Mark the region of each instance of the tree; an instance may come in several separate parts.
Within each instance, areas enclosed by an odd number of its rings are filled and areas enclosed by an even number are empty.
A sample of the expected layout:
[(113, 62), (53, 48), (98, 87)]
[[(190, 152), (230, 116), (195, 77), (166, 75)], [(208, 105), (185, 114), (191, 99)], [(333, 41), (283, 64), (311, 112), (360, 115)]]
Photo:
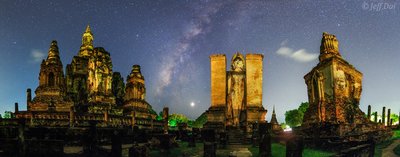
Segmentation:
[(159, 121), (163, 120), (163, 116), (162, 118), (163, 113), (164, 112), (160, 111), (156, 118), (156, 120), (160, 120)]
[(280, 125), (282, 129), (286, 129), (288, 125), (285, 123), (281, 123)]
[(174, 127), (178, 126), (178, 124), (183, 123), (188, 123), (189, 119), (184, 115), (183, 114), (179, 114), (173, 113), (174, 114), (170, 114), (168, 120), (169, 126)]
[(13, 117), (13, 113), (10, 111), (5, 111), (4, 116), (3, 118), (8, 119), (14, 118)]
[(300, 126), (302, 123), (304, 114), (308, 108), (309, 107), (309, 103), (307, 102), (302, 102), (298, 108), (299, 109), (297, 109), (286, 111), (285, 116), (285, 120), (286, 124), (290, 126), (291, 127)]
[(299, 107), (298, 110), (302, 113), (304, 114), (308, 108), (309, 107), (309, 103), (307, 102), (302, 102)]
[(203, 128), (203, 126), (207, 121), (207, 115), (204, 113), (200, 115), (193, 123), (193, 127), (196, 128)]
[(301, 125), (303, 117), (302, 118), (303, 114), (297, 109), (293, 109), (293, 110), (286, 111), (285, 116), (285, 120), (286, 124), (290, 126), (291, 127), (295, 127)]
[(399, 121), (399, 115), (392, 113), (390, 116), (392, 120), (393, 118), (393, 124)]

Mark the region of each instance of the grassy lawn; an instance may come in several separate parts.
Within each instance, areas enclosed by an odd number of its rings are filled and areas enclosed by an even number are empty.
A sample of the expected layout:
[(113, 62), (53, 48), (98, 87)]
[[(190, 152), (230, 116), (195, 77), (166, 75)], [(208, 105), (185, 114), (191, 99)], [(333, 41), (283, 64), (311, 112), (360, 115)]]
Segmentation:
[(374, 156), (376, 157), (380, 157), (382, 156), (382, 152), (384, 148), (388, 147), (393, 141), (393, 139), (392, 139), (385, 141), (376, 145), (375, 148), (375, 152)]
[(396, 155), (400, 156), (400, 145), (397, 145), (394, 150), (393, 150)]
[(392, 139), (400, 139), (400, 130), (393, 130), (394, 134), (393, 133)]
[[(203, 143), (196, 143), (196, 147), (188, 147), (188, 142), (178, 142), (179, 147), (171, 149), (168, 156), (174, 157), (183, 155), (188, 156), (203, 156)], [(400, 139), (400, 130), (394, 130), (394, 135), (390, 140), (377, 144), (375, 148), (375, 152), (374, 157), (381, 157), (383, 149), (390, 145), (394, 141), (392, 140)], [(303, 152), (303, 156), (310, 157), (328, 157), (333, 155), (336, 153), (327, 151), (305, 148)], [(271, 147), (272, 147), (272, 157), (286, 157), (286, 149), (285, 145), (279, 144), (274, 142)], [(226, 149), (222, 149), (218, 148), (216, 153), (218, 157), (227, 156), (232, 150)], [(161, 152), (158, 150), (150, 150), (150, 156), (167, 156), (166, 152)], [(248, 148), (251, 153), (256, 157), (258, 156), (258, 152), (259, 148), (257, 147), (253, 147), (249, 144)], [(394, 149), (396, 154), (400, 155), (400, 145)]]
[[(400, 139), (400, 130), (395, 130), (393, 131), (394, 133), (392, 139)], [(393, 150), (396, 155), (400, 156), (400, 145), (397, 145), (394, 150)]]
[[(273, 157), (285, 157), (286, 155), (286, 148), (285, 146), (281, 144), (273, 143), (271, 147), (272, 151), (272, 153), (271, 151)], [(253, 156), (257, 157), (259, 152), (259, 148), (257, 147), (249, 147), (249, 151), (253, 154)]]
[(178, 142), (179, 146), (180, 147), (174, 148), (172, 148), (168, 154), (165, 152), (161, 152), (158, 150), (151, 150), (149, 154), (151, 157), (166, 156), (175, 157), (182, 156), (184, 153), (186, 156), (190, 156), (199, 155), (200, 151), (202, 154), (203, 150), (203, 144), (201, 143), (196, 143), (196, 147), (188, 147), (188, 143), (186, 142)]
[[(334, 155), (334, 153), (325, 151), (318, 150), (306, 148), (303, 151), (303, 156), (308, 157), (328, 157)], [(273, 143), (272, 146), (272, 156), (275, 157), (285, 157), (286, 155), (286, 146), (281, 144), (275, 143)], [(256, 156), (258, 155), (258, 148), (252, 147), (249, 148), (249, 149), (255, 157)]]
[[(391, 139), (388, 140), (381, 143), (377, 144), (375, 148), (375, 152), (374, 156), (377, 157), (381, 157), (382, 155), (382, 153), (383, 149), (387, 147), (391, 144), (392, 144), (393, 140), (400, 139), (400, 130), (393, 130), (393, 134), (394, 133)], [(399, 147), (398, 145), (396, 148)]]
[[(202, 143), (198, 143), (197, 142), (196, 147), (188, 147), (188, 143), (186, 142), (177, 142), (179, 143), (179, 147), (171, 149), (170, 152), (168, 156), (172, 157), (181, 156), (184, 154), (187, 156), (193, 156), (197, 155), (199, 156), (203, 156), (203, 145)], [(327, 157), (332, 155), (335, 153), (305, 148), (303, 152), (303, 156), (310, 157)], [(274, 143), (273, 143), (271, 147), (272, 147), (272, 156), (275, 157), (285, 157), (286, 155), (286, 149), (285, 145)], [(218, 149), (216, 153), (218, 157), (224, 157), (228, 156), (231, 151), (233, 151), (234, 150), (224, 149)], [(151, 150), (150, 152), (150, 156), (167, 156), (165, 152), (161, 152), (158, 150)], [(249, 144), (248, 148), (251, 153), (256, 157), (258, 156), (259, 148), (257, 147), (253, 147)]]
[(303, 152), (303, 156), (308, 157), (308, 156), (313, 157), (328, 157), (333, 155), (336, 153), (330, 152), (329, 152), (321, 150), (310, 149), (306, 148)]

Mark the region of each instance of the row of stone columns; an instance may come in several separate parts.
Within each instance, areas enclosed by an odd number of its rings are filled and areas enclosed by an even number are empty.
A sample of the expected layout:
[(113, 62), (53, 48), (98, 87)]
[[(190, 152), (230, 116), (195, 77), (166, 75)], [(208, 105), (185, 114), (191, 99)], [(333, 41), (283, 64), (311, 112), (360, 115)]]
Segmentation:
[[(379, 122), (380, 123), (385, 125), (386, 124), (388, 126), (392, 126), (393, 121), (394, 120), (390, 118), (391, 113), (391, 109), (388, 109), (387, 112), (387, 117), (386, 114), (386, 107), (383, 107), (382, 110), (382, 118)], [(371, 118), (371, 105), (368, 105), (368, 109), (367, 116), (370, 121)], [(377, 116), (378, 116), (377, 112), (372, 113), (374, 114), (374, 122), (376, 123), (378, 122), (377, 120)], [(400, 117), (400, 112), (399, 115)]]

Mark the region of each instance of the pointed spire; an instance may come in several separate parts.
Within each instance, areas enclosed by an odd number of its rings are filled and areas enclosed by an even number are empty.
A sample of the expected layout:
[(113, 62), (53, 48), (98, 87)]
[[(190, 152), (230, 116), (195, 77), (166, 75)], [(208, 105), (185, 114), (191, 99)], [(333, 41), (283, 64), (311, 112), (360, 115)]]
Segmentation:
[(57, 41), (55, 40), (54, 39), (51, 43), (48, 53), (48, 54), (47, 60), (58, 59), (59, 61), (59, 52), (57, 44)]
[(91, 30), (89, 25), (87, 25), (85, 32), (86, 33), (91, 33)]
[(128, 77), (136, 77), (144, 79), (142, 73), (141, 75), (140, 65), (136, 65), (136, 64), (132, 66), (132, 68), (131, 72)]
[(273, 113), (272, 114), (270, 123), (273, 124), (278, 124), (278, 122), (276, 118), (275, 109), (275, 104), (273, 107)]
[(89, 51), (92, 51), (93, 49), (93, 35), (92, 33), (89, 25), (87, 25), (86, 29), (82, 36), (82, 44), (80, 50), (80, 54), (78, 55), (85, 56), (89, 55)]
[(328, 58), (330, 58), (334, 56), (341, 57), (339, 50), (339, 43), (335, 35), (327, 33), (328, 32), (323, 32), (321, 42), (320, 49), (320, 53), (319, 60), (322, 61)]
[(271, 114), (275, 114), (275, 104), (273, 107), (273, 113)]
[(131, 73), (141, 73), (140, 69), (140, 65), (136, 65), (136, 64), (132, 66), (132, 70)]

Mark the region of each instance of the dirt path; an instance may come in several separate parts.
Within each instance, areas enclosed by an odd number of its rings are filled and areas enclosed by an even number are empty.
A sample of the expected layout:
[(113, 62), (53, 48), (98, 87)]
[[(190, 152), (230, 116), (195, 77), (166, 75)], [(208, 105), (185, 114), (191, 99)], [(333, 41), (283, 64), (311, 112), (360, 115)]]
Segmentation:
[(382, 153), (382, 157), (400, 157), (396, 155), (393, 151), (394, 148), (398, 145), (400, 145), (400, 139), (396, 139), (398, 140), (393, 141), (393, 143), (384, 149), (383, 149)]

